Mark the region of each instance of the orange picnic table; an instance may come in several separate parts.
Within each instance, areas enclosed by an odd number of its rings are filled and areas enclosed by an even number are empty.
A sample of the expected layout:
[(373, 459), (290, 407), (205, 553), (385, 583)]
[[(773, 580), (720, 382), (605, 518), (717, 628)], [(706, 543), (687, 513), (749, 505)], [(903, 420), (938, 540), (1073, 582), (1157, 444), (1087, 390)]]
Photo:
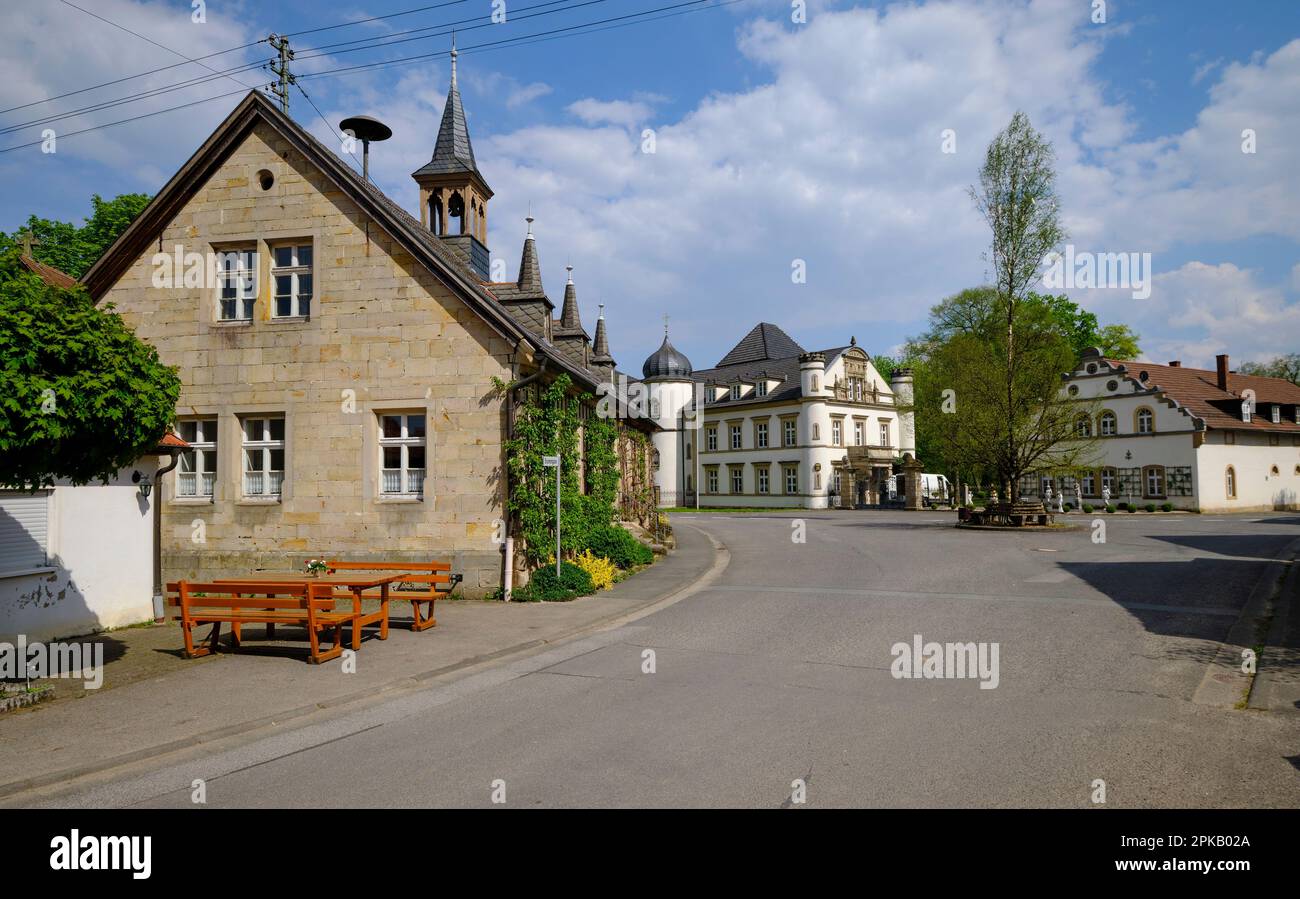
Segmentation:
[[(392, 583), (403, 580), (405, 575), (401, 573), (387, 574), (359, 572), (333, 572), (314, 576), (303, 573), (261, 573), (243, 578), (214, 578), (213, 583), (237, 586), (241, 584), (289, 583), (307, 585), (314, 584), (324, 584), (350, 593), (356, 620), (352, 626), (351, 641), (353, 651), (360, 648), (362, 626), (379, 623), (379, 639), (384, 640), (388, 639), (390, 587)], [(379, 610), (362, 615), (362, 598), (365, 591), (378, 589)], [(267, 624), (267, 635), (274, 638), (274, 624)], [(336, 592), (334, 598), (347, 598)]]

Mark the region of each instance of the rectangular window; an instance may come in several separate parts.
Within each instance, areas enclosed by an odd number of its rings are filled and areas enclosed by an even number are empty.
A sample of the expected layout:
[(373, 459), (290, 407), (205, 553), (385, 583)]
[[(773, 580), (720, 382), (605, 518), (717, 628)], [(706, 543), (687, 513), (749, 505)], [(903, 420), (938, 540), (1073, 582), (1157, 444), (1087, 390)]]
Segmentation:
[(707, 492), (711, 494), (717, 494), (719, 491), (719, 474), (716, 467), (711, 467), (706, 471), (707, 479)]
[(890, 427), (890, 423), (886, 421), (880, 423), (879, 429), (880, 435), (880, 446), (891, 446)]
[(243, 443), (243, 492), (246, 497), (280, 496), (285, 468), (285, 421), (283, 417), (248, 417), (241, 420)]
[(1146, 470), (1146, 481), (1147, 497), (1162, 497), (1165, 495), (1164, 486), (1164, 470), (1160, 467), (1151, 467)]
[(784, 468), (785, 484), (785, 493), (792, 495), (798, 493), (798, 471), (796, 466), (788, 466)]
[(706, 429), (706, 446), (708, 451), (712, 452), (717, 451), (718, 445), (718, 436), (716, 427), (711, 427)]
[(863, 435), (864, 427), (862, 421), (854, 421), (854, 446), (861, 446), (863, 443)]
[(757, 479), (757, 492), (760, 494), (769, 494), (769, 482), (770, 474), (767, 466), (756, 467)]
[(797, 437), (796, 430), (796, 420), (787, 420), (783, 422), (784, 446), (795, 446)]
[(731, 493), (736, 494), (743, 493), (743, 468), (739, 466), (735, 466), (730, 469), (731, 485)]
[(820, 434), (819, 423), (814, 422), (812, 426), (812, 440), (815, 442), (820, 439)]
[(220, 295), (219, 309), (221, 321), (251, 321), (256, 294), (257, 275), (256, 268), (256, 251), (240, 249), (218, 252), (218, 276)]
[(1102, 490), (1108, 492), (1113, 496), (1115, 492), (1116, 484), (1116, 471), (1112, 468), (1103, 468), (1101, 472)]
[(177, 429), (180, 437), (190, 444), (190, 448), (180, 454), (177, 472), (177, 495), (184, 497), (213, 497), (217, 459), (217, 418), (180, 420)]
[(768, 386), (766, 380), (761, 380), (756, 384), (755, 393), (757, 397), (766, 397), (768, 390)]
[(1096, 477), (1092, 471), (1084, 471), (1081, 476), (1081, 488), (1084, 495), (1089, 497), (1096, 496)]
[(312, 245), (280, 245), (272, 248), (273, 262), (271, 273), (274, 290), (274, 313), (276, 317), (309, 316), (313, 288), (312, 261)]
[(814, 491), (821, 491), (821, 474), (818, 472), (814, 472)]
[(730, 425), (730, 449), (737, 450), (742, 448), (742, 432), (741, 425), (737, 424)]
[(768, 445), (768, 424), (765, 422), (761, 422), (756, 425), (756, 446), (760, 448), (766, 448)]
[(422, 496), (426, 470), (426, 420), (424, 414), (380, 414), (379, 442), (381, 457), (381, 493), (386, 496), (402, 496), (415, 497)]
[(741, 395), (741, 385), (735, 384), (730, 386), (730, 399), (734, 401), (739, 399)]
[(0, 491), (0, 574), (18, 573), (47, 567), (49, 502), (49, 491), (42, 490), (34, 493), (18, 491)]
[(832, 445), (837, 446), (842, 446), (842, 422), (837, 419), (832, 421)]
[(1271, 407), (1271, 421), (1274, 423), (1280, 423), (1281, 419), (1281, 407), (1277, 404), (1273, 404)]

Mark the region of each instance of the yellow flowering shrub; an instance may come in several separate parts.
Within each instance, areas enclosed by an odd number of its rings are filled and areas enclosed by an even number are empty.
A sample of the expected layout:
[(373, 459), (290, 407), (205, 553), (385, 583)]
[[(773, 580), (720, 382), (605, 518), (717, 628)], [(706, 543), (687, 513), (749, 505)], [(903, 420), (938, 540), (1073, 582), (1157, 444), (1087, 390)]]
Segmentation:
[(617, 566), (607, 558), (596, 556), (588, 549), (573, 559), (574, 563), (587, 573), (591, 578), (593, 586), (597, 589), (609, 589), (613, 584)]

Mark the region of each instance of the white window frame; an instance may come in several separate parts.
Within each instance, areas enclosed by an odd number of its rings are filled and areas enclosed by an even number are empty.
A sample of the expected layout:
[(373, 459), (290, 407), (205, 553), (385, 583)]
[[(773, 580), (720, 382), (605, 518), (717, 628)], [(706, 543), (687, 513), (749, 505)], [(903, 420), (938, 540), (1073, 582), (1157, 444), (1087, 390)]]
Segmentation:
[(854, 446), (862, 446), (864, 437), (864, 423), (861, 421), (854, 421)]
[(33, 492), (0, 490), (0, 508), (5, 508), (6, 513), (0, 521), (0, 546), (4, 551), (0, 556), (0, 578), (42, 573), (50, 570), (50, 489)]
[(770, 491), (770, 473), (767, 466), (756, 466), (756, 487), (757, 493), (767, 495)]
[[(179, 434), (189, 445), (189, 449), (181, 451), (176, 473), (176, 498), (213, 501), (218, 461), (218, 420), (215, 416), (181, 419), (178, 423)], [(188, 433), (193, 425), (193, 437)], [(189, 467), (186, 471), (187, 458)], [(211, 469), (207, 464), (210, 459)]]
[(832, 419), (832, 446), (843, 446), (842, 440), (843, 434), (842, 421), (839, 419)]
[(768, 430), (769, 426), (767, 422), (758, 422), (756, 425), (756, 448), (768, 448)]
[[(309, 318), (315, 283), (313, 268), (315, 255), (312, 241), (300, 239), (295, 241), (284, 241), (271, 245), (271, 268), (270, 273), (272, 318)], [(288, 296), (291, 311), (281, 314), (280, 307), (279, 278), (287, 276), (290, 280), (290, 292)], [(291, 264), (286, 266), (278, 265), (278, 253), (289, 249)], [(312, 290), (303, 292), (300, 287), (300, 279), (304, 275), (311, 279)], [(303, 248), (308, 251), (310, 258), (306, 265), (301, 262), (300, 256)]]
[[(286, 444), (287, 424), (284, 415), (264, 414), (253, 414), (239, 417), (241, 437), (241, 494), (247, 499), (281, 498), (287, 458)], [(272, 421), (282, 422), (282, 436), (279, 440), (272, 438)], [(258, 423), (259, 439), (249, 440), (248, 424)], [(277, 470), (271, 467), (275, 450), (281, 451), (282, 468)], [(262, 468), (258, 469), (250, 467), (251, 454), (260, 454)], [(254, 485), (258, 489), (250, 490)]]
[(717, 430), (717, 426), (706, 428), (706, 450), (710, 452), (716, 452), (718, 448), (718, 428)]
[(891, 446), (891, 423), (888, 421), (881, 421), (879, 425), (879, 430), (881, 443), (878, 445), (885, 447)]
[(711, 466), (706, 471), (706, 475), (707, 493), (715, 495), (719, 493), (719, 472), (717, 466)]
[[(379, 495), (385, 498), (423, 498), (423, 487), (427, 477), (428, 455), (427, 435), (428, 419), (424, 412), (397, 411), (377, 411), (379, 462)], [(385, 419), (398, 419), (400, 435), (396, 437), (385, 437)], [(424, 453), (424, 467), (410, 465), (411, 448), (423, 449)], [(386, 467), (386, 451), (395, 448), (399, 451), (399, 468)], [(417, 435), (412, 433), (412, 419), (422, 420), (421, 433)]]
[(783, 438), (785, 446), (795, 446), (797, 443), (797, 421), (790, 419), (783, 421)]
[(731, 495), (743, 494), (743, 466), (737, 465), (729, 467), (729, 485), (731, 488)]
[[(1137, 413), (1138, 434), (1147, 434), (1154, 433), (1154, 412), (1147, 408), (1140, 408)], [(1144, 415), (1146, 416), (1145, 425), (1144, 424)]]
[(731, 450), (738, 450), (743, 448), (743, 432), (742, 425), (738, 424), (729, 425), (729, 445)]
[(730, 386), (730, 398), (732, 401), (739, 400), (741, 396), (741, 384), (734, 384)]
[[(229, 322), (251, 322), (257, 297), (258, 255), (256, 247), (237, 247), (215, 250), (218, 262), (218, 275), (216, 316), (218, 321)], [(230, 315), (226, 315), (227, 303), (233, 304)], [(227, 289), (232, 293), (227, 296)]]
[[(1118, 417), (1112, 412), (1108, 410), (1103, 412), (1099, 415), (1098, 424), (1098, 430), (1099, 436), (1116, 436), (1118, 432)], [(1106, 427), (1109, 421), (1109, 429)]]
[(798, 467), (794, 465), (783, 466), (783, 477), (786, 495), (794, 495), (798, 493)]

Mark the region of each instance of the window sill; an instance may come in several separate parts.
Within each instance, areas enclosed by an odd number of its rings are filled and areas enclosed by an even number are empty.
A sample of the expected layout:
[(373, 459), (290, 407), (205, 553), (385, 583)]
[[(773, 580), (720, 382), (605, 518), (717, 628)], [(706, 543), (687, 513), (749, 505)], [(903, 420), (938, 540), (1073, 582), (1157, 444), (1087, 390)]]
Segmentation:
[(270, 321), (273, 323), (305, 323), (310, 321), (310, 315), (291, 315), (289, 316), (273, 316)]
[(44, 566), (42, 567), (20, 570), (0, 572), (0, 579), (17, 578), (31, 576), (38, 576), (56, 572), (58, 569), (51, 566)]
[(243, 506), (275, 506), (281, 504), (281, 496), (275, 496), (262, 497), (254, 496), (244, 496), (235, 504)]
[(182, 496), (173, 496), (170, 500), (170, 504), (175, 505), (206, 506), (214, 504), (214, 497), (210, 496), (198, 496), (184, 495)]
[(374, 501), (378, 504), (418, 504), (424, 501), (423, 495), (410, 495), (388, 494), (377, 496)]
[(237, 319), (225, 320), (219, 319), (212, 322), (212, 326), (222, 328), (231, 328), (250, 327), (254, 324), (252, 319)]

